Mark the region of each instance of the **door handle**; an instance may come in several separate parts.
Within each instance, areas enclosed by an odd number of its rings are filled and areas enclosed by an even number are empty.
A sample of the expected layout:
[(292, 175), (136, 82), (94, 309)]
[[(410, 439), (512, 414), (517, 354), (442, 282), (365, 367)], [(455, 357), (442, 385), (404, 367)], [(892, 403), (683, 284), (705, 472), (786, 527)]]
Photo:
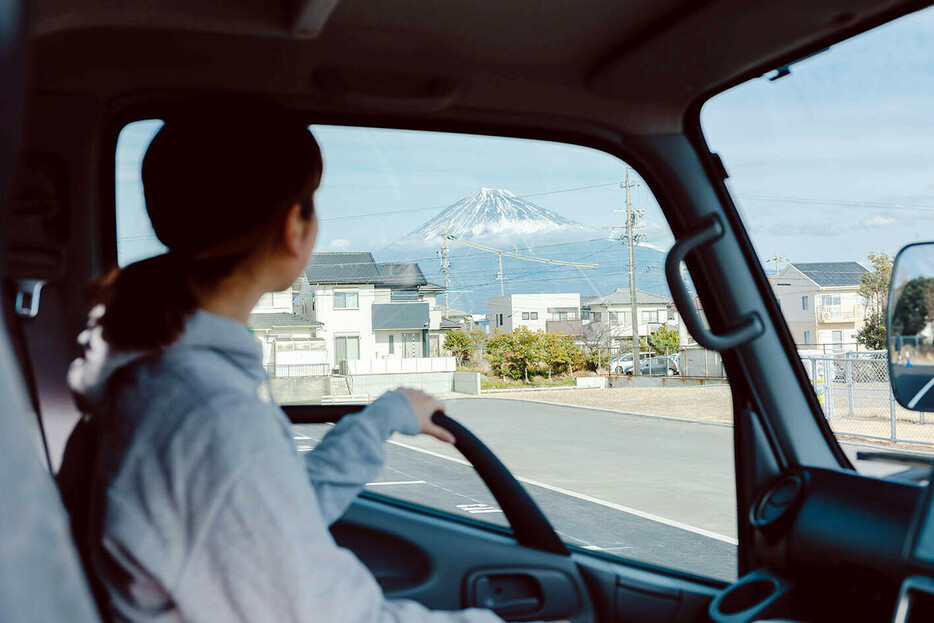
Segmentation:
[(543, 600), (542, 588), (537, 581), (529, 575), (519, 574), (492, 574), (488, 576), (476, 578), (474, 582), (474, 599), (479, 607), (490, 609), (502, 616), (509, 616), (534, 613), (541, 608)]
[(504, 618), (512, 620), (554, 620), (571, 618), (581, 611), (581, 597), (576, 585), (569, 575), (556, 569), (538, 568), (496, 568), (475, 571), (465, 578), (465, 606), (487, 608)]

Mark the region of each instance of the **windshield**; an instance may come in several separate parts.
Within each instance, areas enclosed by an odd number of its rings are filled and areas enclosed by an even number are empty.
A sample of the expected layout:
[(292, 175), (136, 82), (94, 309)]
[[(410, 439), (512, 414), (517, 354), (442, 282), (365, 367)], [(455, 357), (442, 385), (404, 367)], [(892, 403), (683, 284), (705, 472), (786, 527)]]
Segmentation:
[(904, 244), (934, 238), (934, 47), (934, 10), (926, 9), (875, 29), (792, 65), (740, 85), (715, 97), (702, 108), (701, 124), (711, 148), (721, 155), (730, 176), (727, 182), (781, 308), (828, 422), (851, 458), (864, 443), (934, 451), (934, 417), (898, 408), (890, 393), (885, 345), (885, 317), (892, 258)]

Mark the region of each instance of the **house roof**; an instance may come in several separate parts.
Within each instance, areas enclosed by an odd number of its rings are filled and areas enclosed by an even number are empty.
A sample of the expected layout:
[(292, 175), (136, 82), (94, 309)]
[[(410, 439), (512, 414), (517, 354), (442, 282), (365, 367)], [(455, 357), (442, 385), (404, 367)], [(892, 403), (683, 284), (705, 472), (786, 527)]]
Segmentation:
[(372, 284), (400, 288), (423, 288), (429, 284), (417, 263), (409, 262), (387, 262), (379, 263), (374, 260), (372, 253), (366, 252), (326, 252), (314, 254), (309, 265), (305, 268), (305, 276), (309, 283), (316, 284)]
[(456, 320), (452, 318), (442, 318), (440, 321), (440, 329), (445, 330), (454, 330), (463, 328), (463, 323)]
[(821, 287), (835, 287), (856, 286), (860, 285), (862, 276), (869, 271), (857, 262), (818, 262), (814, 263), (794, 263), (790, 264)]
[[(610, 305), (631, 304), (630, 293), (629, 289), (617, 289), (612, 292), (602, 296), (591, 298), (584, 304), (589, 306), (594, 305)], [(650, 305), (666, 305), (670, 303), (672, 299), (644, 291), (636, 290), (636, 303)]]
[(250, 314), (248, 322), (248, 328), (256, 330), (264, 330), (280, 328), (312, 328), (324, 326), (323, 323), (313, 320), (307, 318), (298, 314), (280, 312), (276, 313), (254, 313)]
[(412, 288), (422, 286), (428, 283), (417, 263), (405, 262), (406, 263), (392, 262), (376, 263), (378, 273), (381, 280), (379, 283), (383, 285)]

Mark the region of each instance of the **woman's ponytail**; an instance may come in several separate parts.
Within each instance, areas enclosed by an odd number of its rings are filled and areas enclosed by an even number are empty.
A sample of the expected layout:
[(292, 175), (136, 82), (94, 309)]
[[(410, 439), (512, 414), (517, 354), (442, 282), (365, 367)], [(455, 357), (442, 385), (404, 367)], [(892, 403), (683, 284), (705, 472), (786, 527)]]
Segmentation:
[(186, 319), (196, 308), (197, 303), (188, 283), (188, 270), (184, 262), (170, 253), (142, 260), (124, 267), (111, 270), (95, 283), (95, 302), (104, 305), (104, 313), (98, 322), (102, 329), (104, 339), (115, 347), (126, 350), (153, 350), (169, 346), (178, 338), (184, 327)]

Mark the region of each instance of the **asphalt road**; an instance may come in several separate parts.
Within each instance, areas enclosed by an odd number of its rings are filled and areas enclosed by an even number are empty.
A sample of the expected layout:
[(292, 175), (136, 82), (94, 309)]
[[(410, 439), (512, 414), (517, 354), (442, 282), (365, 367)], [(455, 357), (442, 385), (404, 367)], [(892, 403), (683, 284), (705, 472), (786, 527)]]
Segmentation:
[(918, 365), (908, 368), (900, 364), (895, 364), (893, 370), (898, 398), (906, 404), (917, 398), (916, 409), (926, 411), (934, 410), (934, 370), (934, 366), (928, 365)]
[[(448, 412), (488, 444), (525, 485), (566, 542), (707, 576), (729, 579), (736, 577), (735, 505), (731, 427), (616, 414), (566, 406), (539, 404), (496, 398), (448, 400)], [(453, 447), (426, 437), (395, 436), (390, 442), (387, 469), (370, 490), (480, 520), (506, 524), (485, 486)], [(299, 425), (295, 427), (300, 449), (309, 449), (327, 430), (322, 425)]]
[[(498, 398), (447, 400), (448, 412), (480, 437), (524, 484), (565, 541), (580, 546), (706, 576), (727, 579), (736, 577), (736, 508), (731, 426), (614, 413), (570, 406), (536, 403)], [(387, 469), (367, 490), (505, 526), (505, 519), (479, 477), (453, 447), (424, 436), (395, 436), (389, 443)], [(327, 431), (327, 425), (295, 425), (298, 449), (309, 450)], [(865, 465), (881, 476), (903, 468), (873, 462)], [(859, 446), (844, 447), (853, 458)]]

